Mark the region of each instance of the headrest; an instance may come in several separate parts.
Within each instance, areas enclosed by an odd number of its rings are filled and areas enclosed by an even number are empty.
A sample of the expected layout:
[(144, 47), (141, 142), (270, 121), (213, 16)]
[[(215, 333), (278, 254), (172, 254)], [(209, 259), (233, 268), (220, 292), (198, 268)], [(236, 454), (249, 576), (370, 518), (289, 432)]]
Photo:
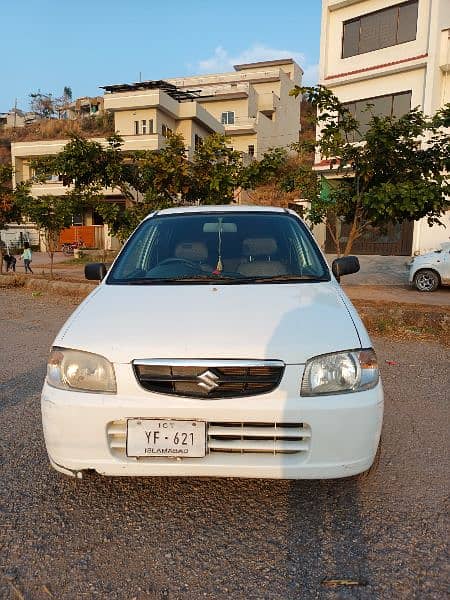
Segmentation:
[(183, 242), (178, 244), (175, 249), (175, 257), (187, 260), (200, 262), (206, 260), (208, 257), (208, 252), (207, 248), (205, 244), (201, 242)]
[(253, 256), (251, 257), (260, 256), (271, 256), (277, 253), (278, 248), (276, 240), (273, 238), (248, 238), (243, 241), (243, 252), (244, 256)]

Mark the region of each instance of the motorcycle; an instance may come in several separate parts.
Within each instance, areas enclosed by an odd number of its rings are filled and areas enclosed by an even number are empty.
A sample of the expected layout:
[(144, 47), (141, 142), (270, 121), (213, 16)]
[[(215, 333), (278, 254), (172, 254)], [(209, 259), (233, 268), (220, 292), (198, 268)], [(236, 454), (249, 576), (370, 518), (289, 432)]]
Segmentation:
[(74, 250), (77, 249), (81, 249), (85, 247), (84, 244), (83, 240), (80, 239), (80, 240), (72, 242), (63, 243), (61, 247), (61, 250), (64, 254), (69, 256), (74, 254)]

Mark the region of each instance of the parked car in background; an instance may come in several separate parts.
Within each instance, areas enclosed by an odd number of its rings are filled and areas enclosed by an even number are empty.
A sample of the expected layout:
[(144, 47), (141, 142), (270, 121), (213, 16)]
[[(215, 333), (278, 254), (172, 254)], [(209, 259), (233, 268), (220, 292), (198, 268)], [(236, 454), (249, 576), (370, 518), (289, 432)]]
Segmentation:
[(433, 292), (440, 286), (445, 286), (450, 285), (450, 242), (441, 243), (440, 249), (421, 255), (415, 257), (410, 261), (409, 279), (409, 283), (422, 292)]
[(78, 477), (91, 468), (104, 475), (258, 477), (300, 479), (348, 477), (368, 470), (375, 461), (382, 428), (383, 392), (375, 351), (359, 316), (337, 281), (341, 276), (360, 270), (357, 257), (337, 258), (330, 269), (309, 230), (294, 212), (275, 207), (208, 206), (165, 209), (148, 216), (132, 235), (107, 273), (104, 263), (85, 265), (86, 277), (102, 281), (63, 326), (53, 345), (42, 395), (43, 430), (51, 464), (61, 472)]

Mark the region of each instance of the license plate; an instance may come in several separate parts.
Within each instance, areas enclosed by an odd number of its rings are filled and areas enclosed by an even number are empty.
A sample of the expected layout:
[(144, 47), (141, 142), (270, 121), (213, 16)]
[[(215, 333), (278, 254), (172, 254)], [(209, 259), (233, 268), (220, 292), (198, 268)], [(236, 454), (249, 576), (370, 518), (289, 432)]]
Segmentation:
[(206, 453), (206, 422), (198, 421), (170, 420), (158, 419), (128, 419), (127, 424), (127, 455), (131, 457), (204, 457)]

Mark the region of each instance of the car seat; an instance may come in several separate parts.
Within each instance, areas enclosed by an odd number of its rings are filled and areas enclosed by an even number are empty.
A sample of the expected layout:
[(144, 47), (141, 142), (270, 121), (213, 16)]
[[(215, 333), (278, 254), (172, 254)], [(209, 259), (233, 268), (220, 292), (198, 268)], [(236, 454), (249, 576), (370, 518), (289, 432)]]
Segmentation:
[(177, 244), (175, 248), (175, 258), (183, 259), (197, 264), (205, 271), (212, 271), (213, 267), (207, 263), (208, 259), (208, 250), (206, 244), (194, 241), (192, 242), (182, 242)]
[(286, 274), (287, 270), (284, 264), (276, 258), (278, 251), (278, 247), (276, 239), (267, 237), (265, 238), (248, 238), (243, 240), (242, 248), (243, 260), (239, 266), (237, 271), (242, 275), (249, 276), (274, 276)]

